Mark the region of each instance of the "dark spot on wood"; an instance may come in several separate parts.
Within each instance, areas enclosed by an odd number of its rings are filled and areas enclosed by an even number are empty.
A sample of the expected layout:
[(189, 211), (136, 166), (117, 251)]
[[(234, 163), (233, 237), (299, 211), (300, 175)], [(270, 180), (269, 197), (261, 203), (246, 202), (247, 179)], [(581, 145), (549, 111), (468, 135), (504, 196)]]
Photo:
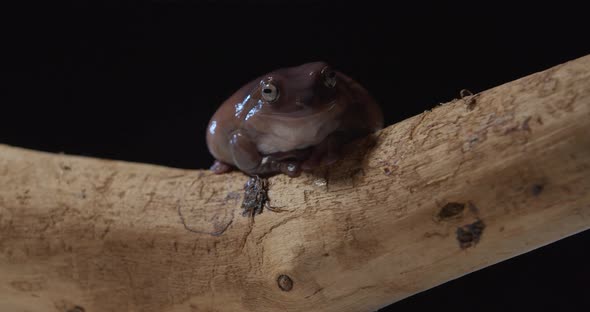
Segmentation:
[(534, 184), (531, 188), (531, 192), (533, 196), (538, 196), (542, 193), (544, 189), (544, 185), (542, 184)]
[(530, 121), (532, 117), (530, 116), (528, 116), (523, 122), (521, 128), (521, 129), (525, 131), (529, 131), (531, 130), (529, 124)]
[(476, 99), (474, 98), (470, 98), (466, 103), (468, 111), (469, 110), (473, 110), (475, 108), (476, 104)]
[(71, 166), (65, 165), (61, 165), (61, 169), (65, 171), (69, 171), (71, 170)]
[(330, 256), (330, 254), (329, 253), (325, 253), (321, 256), (326, 257)]
[(476, 222), (462, 226), (463, 227), (458, 227), (456, 232), (458, 241), (461, 249), (464, 249), (476, 245), (480, 240), (482, 235), (485, 228), (485, 223), (481, 220), (476, 221)]
[(456, 216), (462, 213), (465, 207), (465, 204), (461, 203), (452, 202), (448, 203), (442, 207), (438, 214), (438, 219), (443, 220), (451, 218)]
[(503, 232), (505, 230), (504, 226), (502, 226), (499, 228), (499, 232)]
[(385, 175), (390, 175), (391, 173), (391, 172), (390, 168), (386, 167), (382, 169), (384, 170), (383, 171)]
[(72, 308), (67, 310), (67, 312), (85, 312), (85, 309), (84, 308), (79, 306), (76, 306)]
[(285, 275), (280, 275), (277, 280), (278, 287), (283, 291), (290, 291), (293, 287), (293, 282), (291, 278), (289, 276)]

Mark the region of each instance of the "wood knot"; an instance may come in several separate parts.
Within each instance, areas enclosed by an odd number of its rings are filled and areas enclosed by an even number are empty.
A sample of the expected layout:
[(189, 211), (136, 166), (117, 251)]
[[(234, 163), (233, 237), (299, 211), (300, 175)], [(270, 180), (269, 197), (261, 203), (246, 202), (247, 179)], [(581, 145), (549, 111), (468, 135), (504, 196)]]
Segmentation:
[(293, 282), (291, 278), (289, 276), (285, 275), (280, 275), (277, 279), (277, 283), (279, 288), (283, 291), (290, 291), (293, 287)]

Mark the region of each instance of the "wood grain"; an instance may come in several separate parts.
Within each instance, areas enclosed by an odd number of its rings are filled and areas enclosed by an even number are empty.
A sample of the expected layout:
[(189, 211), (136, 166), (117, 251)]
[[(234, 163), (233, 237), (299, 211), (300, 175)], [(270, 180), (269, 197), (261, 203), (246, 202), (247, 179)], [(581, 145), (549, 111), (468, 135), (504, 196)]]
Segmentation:
[(391, 126), (373, 136), (349, 145), (347, 158), (331, 167), (294, 179), (281, 176), (270, 179), (269, 196), (272, 204), (284, 212), (266, 211), (252, 219), (242, 216), (240, 206), (247, 177), (239, 173), (215, 176), (204, 170), (192, 171), (142, 164), (45, 153), (0, 145), (0, 311), (82, 311), (372, 311), (426, 289), (589, 228), (590, 217), (590, 55), (547, 70), (462, 99), (458, 99)]

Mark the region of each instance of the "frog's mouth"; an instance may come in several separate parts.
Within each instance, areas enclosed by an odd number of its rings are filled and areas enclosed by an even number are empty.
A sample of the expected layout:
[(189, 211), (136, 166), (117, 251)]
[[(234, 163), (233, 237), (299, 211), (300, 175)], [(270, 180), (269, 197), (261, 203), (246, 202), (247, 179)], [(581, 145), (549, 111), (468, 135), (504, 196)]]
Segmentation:
[(260, 115), (279, 120), (284, 121), (291, 120), (295, 120), (307, 118), (329, 118), (330, 115), (336, 115), (340, 113), (343, 109), (343, 105), (339, 101), (335, 99), (327, 104), (320, 107), (315, 107), (304, 105), (298, 105), (302, 109), (288, 112), (259, 112)]
[(310, 146), (306, 148), (298, 149), (286, 152), (277, 152), (270, 154), (264, 156), (266, 161), (272, 160), (277, 161), (299, 161), (307, 159), (311, 154), (313, 150)]
[(342, 110), (342, 105), (338, 105), (338, 102), (335, 101), (323, 109), (311, 114), (306, 114), (299, 116), (293, 116), (293, 114), (268, 114), (267, 118), (272, 119), (272, 122), (268, 123), (263, 131), (260, 131), (257, 144), (259, 151), (265, 154), (269, 154), (279, 152), (286, 152), (300, 149), (304, 149), (318, 144), (334, 131), (340, 126), (340, 114)]

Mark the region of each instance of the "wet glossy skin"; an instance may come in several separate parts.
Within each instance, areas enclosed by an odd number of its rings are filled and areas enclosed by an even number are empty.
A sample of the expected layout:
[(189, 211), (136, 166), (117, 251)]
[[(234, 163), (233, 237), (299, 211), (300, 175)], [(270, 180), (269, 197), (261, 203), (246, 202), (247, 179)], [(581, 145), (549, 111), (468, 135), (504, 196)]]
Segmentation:
[(266, 176), (281, 173), (294, 177), (300, 174), (302, 170), (309, 171), (319, 166), (331, 164), (340, 158), (340, 149), (343, 143), (383, 128), (383, 117), (380, 107), (364, 88), (343, 73), (333, 70), (325, 62), (313, 62), (294, 67), (279, 69), (255, 79), (238, 90), (222, 104), (210, 120), (207, 129), (207, 144), (210, 152), (216, 160), (211, 169), (218, 174), (236, 168), (250, 175)]

